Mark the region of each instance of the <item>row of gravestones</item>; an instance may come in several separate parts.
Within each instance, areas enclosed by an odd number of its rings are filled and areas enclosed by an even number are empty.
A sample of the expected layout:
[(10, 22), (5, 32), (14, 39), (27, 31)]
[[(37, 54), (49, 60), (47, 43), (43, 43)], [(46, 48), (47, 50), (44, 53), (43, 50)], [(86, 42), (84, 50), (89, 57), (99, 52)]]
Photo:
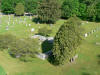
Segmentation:
[(100, 27), (95, 29), (90, 32), (84, 34), (84, 37), (87, 37), (95, 32), (100, 30)]

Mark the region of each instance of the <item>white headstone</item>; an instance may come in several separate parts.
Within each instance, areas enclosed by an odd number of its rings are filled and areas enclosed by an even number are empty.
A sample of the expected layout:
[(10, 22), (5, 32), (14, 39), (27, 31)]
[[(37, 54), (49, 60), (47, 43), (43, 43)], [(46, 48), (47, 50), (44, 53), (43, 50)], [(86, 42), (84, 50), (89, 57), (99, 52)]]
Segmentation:
[(31, 26), (31, 24), (28, 25)]
[(33, 28), (32, 27), (31, 32), (34, 32), (36, 30)]
[(85, 35), (86, 38), (88, 36), (86, 32)]
[(10, 27), (6, 26), (6, 30), (9, 30), (9, 28)]

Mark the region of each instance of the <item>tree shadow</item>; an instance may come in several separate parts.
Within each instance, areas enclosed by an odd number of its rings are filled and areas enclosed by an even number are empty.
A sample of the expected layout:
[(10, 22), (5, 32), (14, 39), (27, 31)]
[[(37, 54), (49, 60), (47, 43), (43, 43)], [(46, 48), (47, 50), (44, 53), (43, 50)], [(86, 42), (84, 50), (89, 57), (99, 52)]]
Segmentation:
[(42, 20), (36, 17), (37, 18), (33, 18), (32, 21), (38, 24), (38, 23), (42, 24), (46, 23), (47, 24), (52, 24), (56, 23), (49, 20), (47, 21), (42, 21)]
[(42, 48), (42, 52), (44, 53), (49, 51), (52, 50), (53, 46), (53, 43), (50, 42), (46, 40), (47, 41), (45, 41), (41, 44)]
[(90, 73), (83, 72), (82, 75), (90, 75)]
[[(57, 62), (56, 64), (54, 58), (52, 51), (53, 45), (53, 41), (52, 43), (47, 40), (43, 42), (41, 46), (42, 46), (42, 53), (44, 53), (49, 56), (48, 57), (47, 59), (49, 63), (55, 66), (58, 66)], [(50, 51), (50, 52), (49, 53), (49, 51)]]
[(98, 56), (97, 54), (98, 60), (97, 62), (99, 66), (100, 64), (100, 53)]

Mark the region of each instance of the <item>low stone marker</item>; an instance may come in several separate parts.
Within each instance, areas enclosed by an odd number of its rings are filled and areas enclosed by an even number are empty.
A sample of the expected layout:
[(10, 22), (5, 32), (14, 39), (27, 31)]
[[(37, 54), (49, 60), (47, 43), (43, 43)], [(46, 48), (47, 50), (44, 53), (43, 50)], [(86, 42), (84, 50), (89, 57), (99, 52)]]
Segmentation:
[(6, 26), (6, 30), (9, 30), (9, 28), (10, 27)]
[(100, 45), (100, 42), (96, 42), (96, 45)]
[(28, 25), (31, 26), (31, 24)]
[(89, 36), (87, 35), (89, 34), (85, 33), (85, 37)]
[(43, 60), (47, 59), (48, 57), (49, 56), (43, 53), (39, 53), (35, 55), (37, 56), (37, 57)]
[(34, 32), (36, 30), (33, 28), (32, 27), (31, 32)]

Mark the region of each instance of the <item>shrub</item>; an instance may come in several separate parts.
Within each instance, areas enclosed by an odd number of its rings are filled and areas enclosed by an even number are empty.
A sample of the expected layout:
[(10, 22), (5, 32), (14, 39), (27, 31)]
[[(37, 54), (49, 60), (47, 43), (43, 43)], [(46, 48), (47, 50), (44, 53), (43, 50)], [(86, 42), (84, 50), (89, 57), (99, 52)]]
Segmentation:
[(61, 12), (60, 7), (61, 7), (58, 1), (59, 0), (43, 0), (39, 3), (37, 13), (38, 14), (38, 18), (39, 18), (41, 22), (46, 23), (55, 23), (61, 16)]
[(78, 21), (78, 17), (76, 22), (76, 17), (73, 17), (71, 18), (61, 26), (61, 27), (57, 33), (54, 39), (53, 49), (52, 50), (55, 61), (54, 63), (58, 65), (63, 64), (66, 62), (67, 62), (71, 61), (69, 60), (73, 58), (77, 51), (77, 47), (81, 44), (82, 37), (81, 36), (82, 34), (80, 30), (81, 29), (80, 26), (81, 23)]
[(48, 29), (45, 27), (42, 28), (38, 30), (38, 34), (42, 35), (43, 36), (50, 36), (50, 35), (52, 31), (53, 30)]
[(14, 41), (10, 47), (10, 52), (12, 56), (17, 58), (21, 58), (21, 60), (24, 60), (29, 57), (33, 58), (37, 48), (38, 48), (38, 42), (36, 40), (30, 39), (19, 39), (18, 41), (17, 39), (15, 43)]
[(10, 45), (12, 43), (17, 39), (16, 37), (10, 34), (2, 34), (4, 35), (0, 35), (0, 48), (5, 49), (7, 49)]

